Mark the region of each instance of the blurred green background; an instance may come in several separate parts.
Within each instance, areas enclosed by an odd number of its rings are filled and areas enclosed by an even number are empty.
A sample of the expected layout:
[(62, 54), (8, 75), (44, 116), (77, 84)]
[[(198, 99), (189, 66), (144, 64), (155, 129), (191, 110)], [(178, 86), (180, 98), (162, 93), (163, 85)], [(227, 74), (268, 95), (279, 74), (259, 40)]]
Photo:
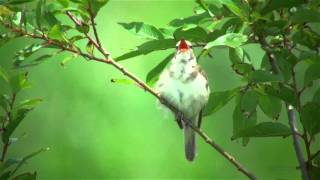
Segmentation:
[[(182, 132), (177, 126), (170, 115), (165, 114), (157, 108), (157, 103), (151, 95), (134, 86), (109, 83), (111, 78), (122, 78), (122, 74), (107, 65), (78, 58), (70, 63), (64, 68), (58, 65), (66, 54), (56, 56), (31, 70), (30, 77), (33, 87), (24, 92), (20, 97), (42, 97), (45, 101), (35, 109), (20, 126), (16, 133), (18, 135), (26, 132), (28, 136), (11, 147), (9, 156), (20, 157), (41, 147), (50, 147), (50, 151), (43, 153), (29, 161), (23, 170), (37, 170), (40, 179), (247, 179), (239, 172), (225, 159), (198, 137), (198, 155), (195, 161), (191, 163), (185, 160), (183, 149), (183, 139)], [(299, 179), (299, 173), (296, 169), (297, 164), (291, 138), (274, 138), (252, 139), (247, 147), (243, 147), (240, 141), (231, 141), (232, 129), (232, 114), (235, 102), (231, 101), (226, 107), (214, 114), (204, 119), (203, 128), (214, 140), (234, 156), (244, 165), (262, 179)], [(143, 1), (115, 1), (110, 2), (102, 10), (97, 18), (98, 30), (105, 46), (115, 57), (133, 48), (138, 44), (143, 42), (117, 25), (118, 22), (142, 21), (163, 28), (171, 19), (192, 15), (195, 4), (192, 0), (186, 1), (181, 0)], [(212, 59), (201, 59), (200, 63), (207, 72), (212, 91), (226, 90), (240, 85), (241, 81), (237, 75), (232, 72), (228, 58), (228, 52), (225, 48), (215, 49)], [(121, 63), (127, 68), (141, 78), (145, 79), (147, 72), (174, 50), (167, 50), (127, 60)], [(0, 50), (1, 58), (0, 65), (12, 69), (12, 57), (16, 50), (25, 46), (31, 40), (22, 39), (11, 42)], [(254, 46), (246, 47), (252, 57), (260, 60), (263, 54), (260, 49)], [(287, 124), (286, 114), (282, 112), (280, 121)], [(267, 121), (266, 117), (261, 112), (258, 121)]]

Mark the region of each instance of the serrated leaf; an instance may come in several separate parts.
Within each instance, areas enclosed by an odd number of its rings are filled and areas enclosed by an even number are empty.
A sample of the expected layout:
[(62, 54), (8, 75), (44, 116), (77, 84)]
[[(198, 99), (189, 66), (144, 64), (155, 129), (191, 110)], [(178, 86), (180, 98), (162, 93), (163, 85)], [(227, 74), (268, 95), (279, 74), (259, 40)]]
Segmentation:
[(315, 64), (311, 64), (307, 69), (305, 73), (304, 80), (304, 85), (306, 86), (313, 81), (320, 78), (320, 63), (313, 63)]
[(259, 95), (256, 91), (252, 90), (247, 90), (241, 97), (240, 101), (240, 105), (242, 113), (246, 116), (250, 116), (252, 113), (256, 111), (256, 108), (258, 104), (259, 100)]
[(277, 98), (273, 96), (260, 94), (259, 99), (259, 106), (264, 113), (271, 118), (275, 120), (276, 119), (278, 119), (281, 111), (282, 105), (280, 99)]
[(147, 84), (149, 85), (153, 85), (158, 79), (161, 73), (165, 68), (167, 64), (171, 61), (174, 56), (174, 54), (171, 54), (169, 55), (156, 66), (150, 71), (148, 73), (146, 79)]
[(132, 51), (115, 58), (116, 61), (119, 61), (134, 57), (141, 55), (145, 55), (155, 51), (164, 50), (171, 48), (175, 48), (176, 42), (174, 39), (164, 39), (162, 40), (154, 40), (146, 42), (142, 44), (137, 47), (137, 50)]
[(250, 83), (251, 82), (259, 83), (270, 82), (279, 82), (283, 81), (283, 80), (282, 76), (278, 75), (272, 74), (270, 72), (262, 70), (257, 70), (252, 72), (251, 72), (249, 76)]
[(147, 24), (146, 24), (142, 22), (133, 22), (129, 23), (117, 23), (127, 30), (131, 32), (139, 37), (144, 38), (157, 40), (164, 39), (164, 37), (161, 31), (154, 26)]
[(232, 138), (232, 139), (236, 139), (242, 137), (283, 137), (290, 136), (291, 134), (290, 128), (280, 123), (270, 122), (262, 122), (252, 127), (242, 130), (237, 133), (234, 134)]
[(308, 132), (312, 136), (320, 132), (320, 120), (319, 122), (320, 113), (319, 108), (320, 110), (320, 104), (313, 102), (309, 102), (303, 106), (301, 110), (301, 121), (303, 125), (303, 126)]
[(236, 48), (240, 46), (245, 43), (248, 39), (246, 35), (235, 33), (230, 33), (226, 34), (217, 38), (217, 39), (208, 43), (207, 45), (203, 48), (207, 50), (213, 47), (218, 46), (227, 46), (232, 48)]
[(216, 112), (226, 105), (231, 99), (239, 93), (239, 89), (241, 88), (236, 88), (231, 90), (225, 91), (214, 92), (210, 93), (209, 100), (206, 106), (205, 107), (203, 114), (203, 116), (207, 116)]

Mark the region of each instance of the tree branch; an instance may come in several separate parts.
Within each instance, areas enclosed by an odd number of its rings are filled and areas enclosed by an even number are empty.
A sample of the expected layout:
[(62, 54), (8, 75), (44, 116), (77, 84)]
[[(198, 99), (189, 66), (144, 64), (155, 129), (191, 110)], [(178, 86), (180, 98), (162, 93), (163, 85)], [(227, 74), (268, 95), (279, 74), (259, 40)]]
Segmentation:
[[(301, 171), (303, 180), (309, 180), (309, 178), (304, 158), (303, 151), (302, 151), (299, 139), (299, 134), (298, 130), (296, 126), (296, 118), (293, 106), (287, 103), (286, 102), (286, 106), (288, 117), (289, 123), (292, 134), (293, 141), (294, 145), (294, 147)], [(266, 53), (269, 59), (269, 61), (272, 67), (272, 71), (276, 74), (280, 74), (282, 72), (281, 71), (277, 63), (276, 57), (274, 55), (272, 51), (268, 45), (263, 35), (259, 34), (258, 36), (258, 40), (261, 46), (261, 47)], [(282, 86), (281, 82), (279, 86)]]
[[(30, 33), (23, 30), (12, 27), (10, 24), (5, 24), (4, 22), (4, 26), (11, 31), (19, 34), (25, 36), (35, 39), (41, 39), (52, 45), (59, 47), (60, 49), (81, 55), (83, 57), (96, 61), (111, 65), (112, 66), (121, 72), (126, 76), (137, 83), (142, 89), (151, 94), (156, 98), (164, 105), (175, 113), (180, 111), (163, 98), (161, 97), (159, 93), (155, 91), (145, 83), (132, 73), (130, 72), (121, 65), (109, 57), (109, 53), (106, 53), (102, 47), (87, 34), (86, 35), (89, 40), (94, 44), (101, 53), (105, 55), (105, 58), (100, 58), (84, 53), (79, 50), (74, 48), (69, 47), (75, 47), (71, 45), (73, 44), (68, 44), (68, 46), (52, 39), (51, 39), (44, 35), (39, 35)], [(241, 172), (245, 175), (251, 180), (255, 180), (258, 178), (254, 174), (250, 172), (242, 165), (232, 156), (216, 143), (203, 131), (199, 128), (191, 124), (191, 128), (208, 144), (216, 150), (223, 156), (231, 163)], [(82, 23), (74, 19), (73, 15), (67, 12), (67, 15), (76, 23)]]

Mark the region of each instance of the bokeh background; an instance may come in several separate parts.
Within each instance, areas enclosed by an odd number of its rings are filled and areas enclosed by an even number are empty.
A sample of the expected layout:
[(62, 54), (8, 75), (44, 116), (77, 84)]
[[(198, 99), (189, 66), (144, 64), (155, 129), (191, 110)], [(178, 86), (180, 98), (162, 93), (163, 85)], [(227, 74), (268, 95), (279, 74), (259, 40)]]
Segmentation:
[[(191, 163), (184, 159), (182, 132), (177, 126), (170, 115), (164, 113), (158, 109), (154, 97), (138, 88), (131, 85), (112, 84), (110, 78), (122, 78), (122, 74), (107, 65), (78, 58), (71, 62), (65, 67), (61, 67), (59, 63), (67, 54), (56, 56), (42, 64), (31, 69), (30, 77), (33, 87), (24, 92), (19, 98), (28, 97), (40, 97), (45, 100), (35, 110), (31, 112), (15, 133), (18, 135), (26, 132), (28, 136), (11, 147), (9, 156), (21, 157), (41, 147), (50, 147), (50, 151), (41, 154), (30, 160), (23, 170), (37, 170), (40, 179), (247, 179), (225, 159), (198, 137), (198, 155), (195, 161)], [(203, 129), (219, 144), (233, 155), (244, 165), (262, 179), (299, 179), (299, 173), (296, 169), (297, 164), (291, 138), (262, 138), (252, 139), (246, 147), (242, 146), (241, 141), (231, 141), (232, 131), (232, 114), (235, 102), (231, 101), (228, 105), (216, 113), (203, 119)], [(192, 15), (195, 4), (192, 0), (185, 1), (181, 0), (141, 1), (136, 0), (128, 1), (113, 0), (109, 2), (101, 11), (97, 18), (98, 30), (104, 44), (108, 51), (115, 57), (133, 48), (144, 41), (137, 38), (119, 26), (118, 22), (142, 21), (163, 28), (171, 19)], [(212, 91), (226, 90), (241, 85), (239, 77), (233, 73), (229, 63), (227, 49), (220, 48), (213, 51), (213, 58), (202, 58), (200, 63), (208, 74)], [(124, 66), (144, 80), (148, 72), (173, 50), (172, 49), (130, 59), (122, 62)], [(6, 68), (12, 68), (12, 57), (17, 48), (21, 48), (30, 43), (26, 38), (12, 41), (0, 50), (1, 59), (0, 65)], [(252, 45), (246, 47), (251, 57), (258, 60), (264, 55), (258, 47)], [(279, 121), (287, 124), (286, 113), (282, 112)], [(258, 121), (267, 121), (266, 117), (259, 112)]]

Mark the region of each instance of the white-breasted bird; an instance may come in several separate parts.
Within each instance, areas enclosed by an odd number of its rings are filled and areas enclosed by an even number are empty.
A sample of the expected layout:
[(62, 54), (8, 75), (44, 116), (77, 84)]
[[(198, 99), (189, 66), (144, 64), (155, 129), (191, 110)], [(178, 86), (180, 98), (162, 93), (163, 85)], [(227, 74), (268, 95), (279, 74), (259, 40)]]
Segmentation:
[(208, 102), (210, 91), (207, 78), (204, 72), (197, 63), (197, 61), (193, 51), (191, 43), (183, 39), (177, 43), (175, 56), (173, 58), (170, 66), (162, 72), (156, 84), (156, 89), (160, 94), (160, 96), (168, 101), (172, 105), (179, 109), (180, 113), (176, 114), (176, 119), (180, 127), (184, 129), (185, 145), (185, 155), (187, 160), (192, 161), (195, 159), (196, 151), (195, 132), (189, 127), (187, 122), (191, 123), (196, 126), (200, 127), (202, 115), (202, 111), (207, 102)]

